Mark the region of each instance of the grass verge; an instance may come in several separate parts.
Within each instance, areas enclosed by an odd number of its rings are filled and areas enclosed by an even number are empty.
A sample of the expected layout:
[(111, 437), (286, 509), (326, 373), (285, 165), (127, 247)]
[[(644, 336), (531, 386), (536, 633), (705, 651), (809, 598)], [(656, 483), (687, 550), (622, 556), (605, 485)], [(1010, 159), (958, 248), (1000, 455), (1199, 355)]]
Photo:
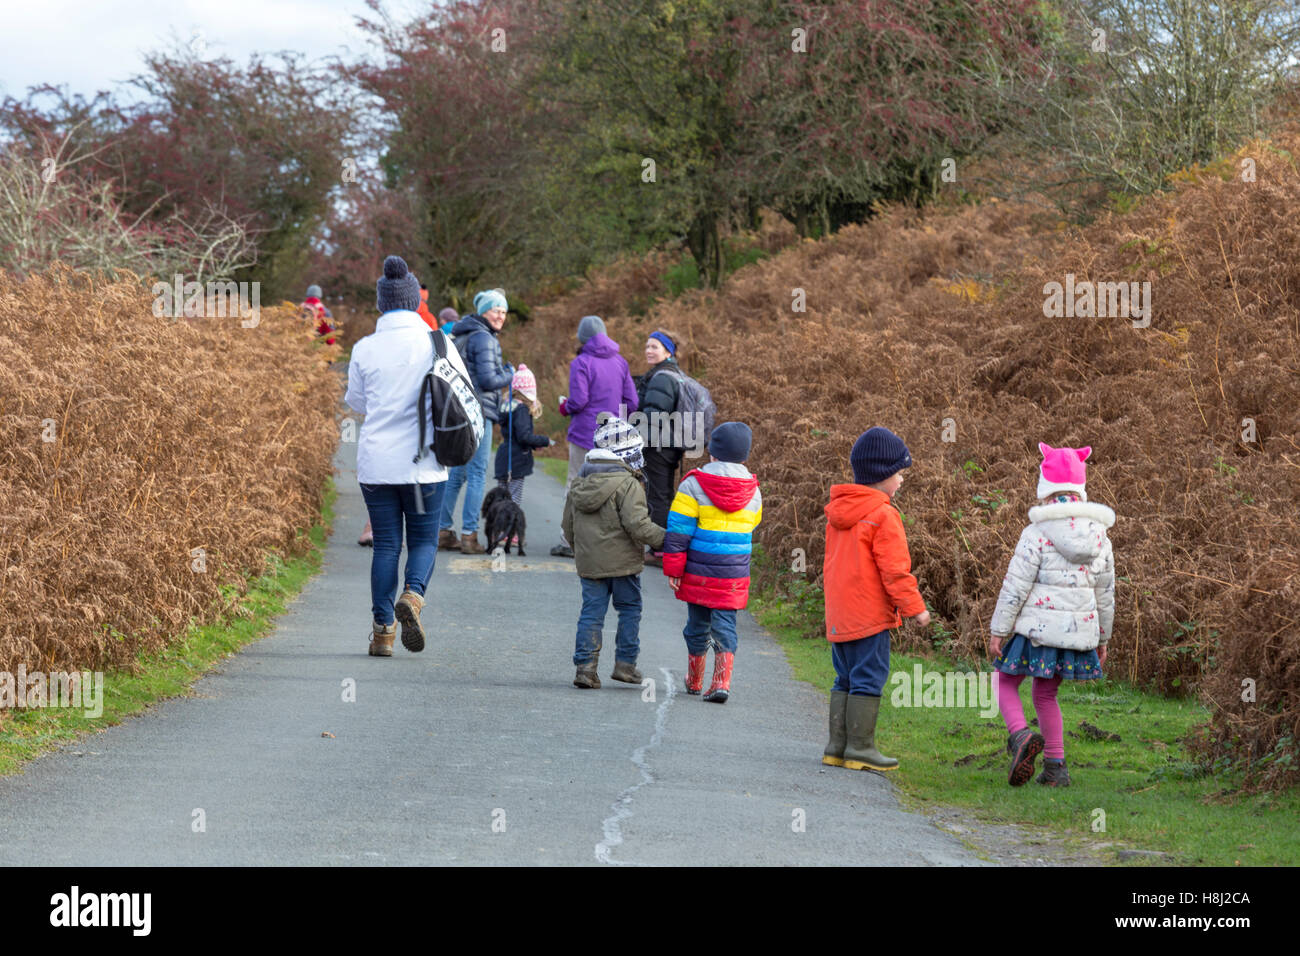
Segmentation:
[(535, 456), (535, 465), (540, 466), (545, 473), (563, 484), (567, 481), (568, 471), (568, 458), (546, 458)]
[[(217, 663), (268, 632), (289, 603), (320, 568), (322, 552), (332, 521), (336, 490), (329, 479), (320, 521), (305, 533), (312, 546), (303, 556), (286, 559), (272, 553), (265, 574), (249, 581), (247, 590), (219, 619), (205, 626), (191, 625), (182, 639), (159, 653), (141, 656), (134, 671), (109, 671), (104, 674), (102, 716), (88, 718), (81, 709), (55, 708), (13, 710), (0, 725), (0, 775), (18, 772), (27, 761), (89, 733), (121, 722), (163, 699), (184, 694), (194, 682)], [(227, 593), (228, 600), (234, 597), (233, 590)]]
[[(1300, 792), (1241, 795), (1239, 774), (1195, 762), (1181, 741), (1210, 714), (1195, 700), (1165, 698), (1107, 678), (1091, 685), (1063, 685), (1060, 695), (1066, 730), (1066, 757), (1073, 783), (1068, 789), (1045, 788), (1032, 782), (1018, 789), (1007, 785), (1006, 729), (1000, 717), (983, 718), (979, 707), (914, 706), (911, 694), (903, 695), (899, 673), (913, 680), (918, 666), (925, 672), (969, 672), (977, 667), (939, 655), (927, 656), (891, 654), (891, 679), (884, 692), (877, 741), (883, 752), (901, 760), (900, 770), (888, 774), (913, 810), (931, 806), (957, 807), (986, 822), (1040, 826), (1083, 842), (1155, 850), (1170, 854), (1169, 862), (1194, 865), (1294, 865), (1300, 862)], [(751, 599), (753, 615), (781, 644), (796, 676), (828, 692), (835, 676), (823, 629), (820, 593), (809, 588), (798, 602), (769, 592)], [(1033, 717), (1028, 680), (1020, 688), (1027, 717)]]

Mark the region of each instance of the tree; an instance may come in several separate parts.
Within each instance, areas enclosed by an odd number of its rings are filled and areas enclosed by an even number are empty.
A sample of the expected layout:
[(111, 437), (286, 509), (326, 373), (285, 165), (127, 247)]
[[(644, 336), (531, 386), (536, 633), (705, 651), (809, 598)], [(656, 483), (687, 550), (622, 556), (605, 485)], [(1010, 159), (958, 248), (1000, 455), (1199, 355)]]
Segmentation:
[(885, 199), (918, 203), (932, 195), (943, 161), (972, 153), (1004, 124), (1017, 107), (998, 94), (1008, 72), (1030, 75), (1043, 39), (1037, 3), (1030, 0), (828, 0), (766, 0), (751, 3), (735, 34), (747, 65), (730, 94), (748, 145), (740, 177), (795, 222), (800, 234), (827, 233), (845, 222), (865, 220), (874, 203)]

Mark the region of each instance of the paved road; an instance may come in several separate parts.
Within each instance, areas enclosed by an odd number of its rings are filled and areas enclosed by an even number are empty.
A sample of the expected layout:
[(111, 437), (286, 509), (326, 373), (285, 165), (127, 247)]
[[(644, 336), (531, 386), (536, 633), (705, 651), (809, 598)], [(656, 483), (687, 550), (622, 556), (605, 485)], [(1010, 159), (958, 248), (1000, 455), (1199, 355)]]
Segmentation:
[[(557, 539), (563, 488), (539, 470), (525, 486), (532, 549), (494, 574), (488, 558), (440, 553), (424, 615), (430, 646), (416, 656), (397, 645), (392, 660), (367, 657), (369, 550), (354, 545), (365, 512), (354, 474), (355, 444), (339, 448), (339, 517), (320, 573), (270, 634), (197, 683), (192, 697), (164, 702), (143, 715), (37, 760), (21, 775), (0, 779), (0, 865), (522, 864), (659, 865), (706, 864), (972, 864), (980, 861), (922, 818), (899, 810), (888, 781), (877, 775), (821, 767), (825, 696), (793, 678), (778, 645), (743, 614), (732, 699), (723, 707), (682, 692), (684, 610), (656, 568), (644, 576), (641, 670), (658, 679), (653, 702), (637, 687), (607, 682), (599, 692), (574, 689), (570, 660), (580, 595), (571, 562), (546, 554)], [(610, 611), (602, 678), (612, 667), (614, 614)], [(344, 701), (345, 681), (355, 681), (355, 702)]]

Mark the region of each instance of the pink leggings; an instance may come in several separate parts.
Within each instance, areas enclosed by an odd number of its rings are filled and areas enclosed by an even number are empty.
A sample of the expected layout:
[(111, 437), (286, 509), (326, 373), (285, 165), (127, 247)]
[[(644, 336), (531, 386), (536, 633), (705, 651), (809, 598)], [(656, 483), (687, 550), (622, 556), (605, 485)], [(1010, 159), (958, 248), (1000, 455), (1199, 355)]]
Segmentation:
[[(1063, 678), (1057, 677), (1049, 679), (1034, 677), (1032, 688), (1032, 698), (1040, 729), (1045, 741), (1044, 756), (1058, 760), (1064, 759), (1063, 716), (1056, 696)], [(1028, 726), (1021, 704), (1019, 688), (1026, 675), (1011, 675), (997, 673), (999, 709), (1007, 726), (1009, 734), (1013, 735)]]

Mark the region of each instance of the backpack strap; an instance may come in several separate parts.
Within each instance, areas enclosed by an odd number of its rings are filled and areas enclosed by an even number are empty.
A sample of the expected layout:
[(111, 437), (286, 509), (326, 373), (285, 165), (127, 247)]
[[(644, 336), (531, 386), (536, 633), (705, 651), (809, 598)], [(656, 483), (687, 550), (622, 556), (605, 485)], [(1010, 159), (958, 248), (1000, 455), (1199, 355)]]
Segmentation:
[[(433, 386), (432, 377), (438, 359), (446, 357), (445, 343), (441, 341), (442, 337), (441, 333), (436, 334), (430, 329), (429, 334), (433, 355), (430, 370), (426, 375), (422, 383), (417, 404), (417, 411), (419, 442), (416, 455), (412, 459), (413, 463), (418, 463), (426, 451), (425, 443), (426, 429), (426, 395), (429, 408), (429, 416), (432, 417), (432, 408)], [(433, 427), (431, 419), (428, 427)]]

